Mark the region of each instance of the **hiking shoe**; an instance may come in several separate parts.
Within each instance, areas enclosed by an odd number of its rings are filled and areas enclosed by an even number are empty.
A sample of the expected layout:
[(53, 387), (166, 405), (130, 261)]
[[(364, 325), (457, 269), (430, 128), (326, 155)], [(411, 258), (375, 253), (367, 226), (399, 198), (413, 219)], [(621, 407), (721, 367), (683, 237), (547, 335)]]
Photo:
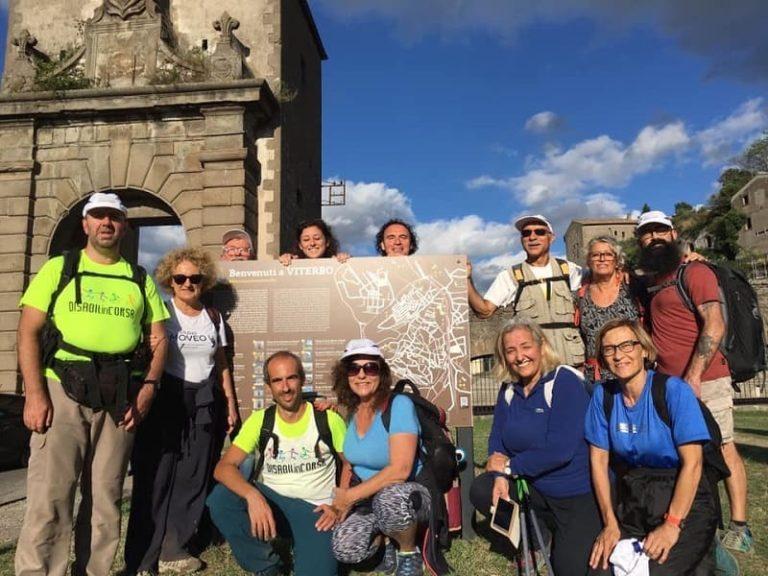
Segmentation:
[(384, 547), (384, 552), (381, 561), (373, 568), (373, 572), (389, 575), (394, 575), (397, 567), (397, 552), (395, 547), (391, 542), (387, 542)]
[(423, 576), (424, 571), (423, 560), (420, 552), (417, 550), (413, 552), (405, 553), (397, 552), (396, 557), (397, 561), (396, 572), (395, 571), (396, 576)]
[(717, 537), (715, 540), (715, 576), (739, 576), (740, 574), (738, 563), (732, 553), (725, 548)]
[(721, 541), (724, 547), (740, 552), (749, 554), (754, 551), (753, 538), (750, 530), (748, 526), (744, 526), (743, 528), (736, 528), (732, 525), (721, 534)]
[(192, 556), (188, 556), (188, 557), (176, 560), (168, 561), (159, 561), (158, 567), (160, 574), (173, 573), (178, 573), (183, 574), (200, 571), (203, 567), (203, 563), (199, 558)]

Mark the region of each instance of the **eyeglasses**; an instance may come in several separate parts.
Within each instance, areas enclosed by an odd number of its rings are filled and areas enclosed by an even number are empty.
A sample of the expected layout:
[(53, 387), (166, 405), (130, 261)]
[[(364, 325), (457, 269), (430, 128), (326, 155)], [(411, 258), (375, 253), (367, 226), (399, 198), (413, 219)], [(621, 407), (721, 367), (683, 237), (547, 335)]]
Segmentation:
[(351, 363), (347, 365), (347, 373), (348, 377), (357, 376), (361, 369), (366, 376), (376, 376), (380, 374), (380, 365), (376, 362), (367, 362), (364, 364), (359, 364)]
[(251, 248), (229, 247), (225, 247), (222, 251), (228, 255), (235, 256), (246, 256), (251, 254)]
[(599, 253), (593, 253), (589, 255), (589, 259), (598, 261), (599, 260), (611, 261), (615, 259), (616, 255), (611, 252), (603, 252)]
[(638, 233), (641, 240), (650, 238), (655, 237), (664, 237), (670, 235), (674, 229), (664, 226), (658, 227), (647, 227)]
[(187, 280), (193, 285), (197, 285), (201, 283), (205, 275), (199, 274), (194, 274), (189, 276), (182, 274), (175, 274), (171, 276), (174, 283), (181, 286), (181, 285), (185, 284)]
[(629, 353), (634, 350), (635, 347), (640, 344), (640, 340), (628, 340), (615, 345), (606, 345), (601, 348), (601, 351), (604, 357), (608, 357), (614, 355), (618, 349), (620, 351), (623, 353)]
[(530, 229), (525, 229), (521, 231), (521, 235), (524, 239), (534, 235), (541, 237), (545, 236), (549, 234), (549, 230), (545, 228), (540, 228), (532, 229), (528, 228)]

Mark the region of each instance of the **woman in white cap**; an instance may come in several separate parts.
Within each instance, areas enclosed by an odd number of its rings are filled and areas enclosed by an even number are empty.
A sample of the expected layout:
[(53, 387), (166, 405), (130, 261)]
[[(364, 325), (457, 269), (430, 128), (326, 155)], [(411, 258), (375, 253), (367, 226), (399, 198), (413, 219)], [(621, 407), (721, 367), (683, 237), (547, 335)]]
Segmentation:
[[(348, 429), (344, 445), (345, 459), (351, 464), (353, 475), (352, 487), (338, 489), (333, 503), (347, 518), (334, 529), (333, 542), (334, 553), (339, 561), (350, 564), (380, 560), (374, 571), (401, 576), (415, 576), (423, 574), (423, 562), (415, 539), (419, 524), (429, 521), (430, 497), (426, 487), (413, 481), (419, 469), (417, 456), (420, 428), (414, 403), (404, 395), (391, 396), (392, 378), (390, 369), (377, 344), (367, 338), (349, 341), (333, 372), (334, 389), (339, 401), (349, 412)], [(382, 414), (391, 401), (389, 430), (382, 421)]]

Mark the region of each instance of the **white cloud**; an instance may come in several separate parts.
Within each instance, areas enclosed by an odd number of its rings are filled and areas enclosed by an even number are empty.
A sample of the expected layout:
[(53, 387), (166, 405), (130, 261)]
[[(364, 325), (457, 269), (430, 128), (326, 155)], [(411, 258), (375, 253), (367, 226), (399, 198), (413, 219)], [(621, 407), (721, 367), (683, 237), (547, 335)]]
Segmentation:
[(168, 226), (148, 226), (140, 228), (139, 249), (139, 264), (151, 273), (154, 269), (161, 258), (170, 250), (186, 245), (186, 237), (183, 226), (179, 225), (170, 225)]
[(674, 38), (683, 49), (702, 56), (710, 61), (710, 74), (736, 76), (749, 82), (762, 81), (768, 73), (768, 36), (764, 32), (764, 23), (768, 14), (768, 4), (763, 0), (739, 0), (735, 2), (702, 2), (698, 0), (566, 0), (540, 0), (536, 2), (521, 0), (475, 0), (471, 1), (419, 0), (317, 0), (335, 18), (346, 21), (364, 18), (381, 18), (392, 22), (398, 35), (409, 43), (427, 34), (435, 33), (445, 38), (462, 41), (468, 33), (482, 32), (497, 37), (506, 42), (514, 41), (521, 31), (539, 23), (561, 23), (579, 19), (589, 19), (598, 24), (597, 30), (612, 35), (639, 26), (657, 30), (660, 35)]
[(744, 145), (760, 136), (761, 132), (768, 126), (768, 111), (762, 98), (755, 98), (744, 103), (726, 118), (715, 123), (710, 127), (699, 132), (695, 137), (700, 149), (706, 165), (711, 165), (723, 164), (744, 148)]
[(528, 118), (524, 126), (525, 130), (538, 134), (548, 133), (554, 131), (562, 125), (562, 120), (558, 115), (551, 111), (542, 111)]
[(341, 243), (342, 250), (355, 254), (373, 254), (375, 235), (381, 225), (391, 218), (399, 218), (409, 222), (415, 221), (409, 198), (397, 189), (380, 182), (358, 182), (346, 181), (346, 204), (342, 206), (327, 206), (323, 208), (323, 217), (333, 228), (334, 233)]
[(417, 229), (420, 245), (419, 254), (467, 254), (471, 259), (486, 258), (511, 250), (517, 240), (517, 236), (509, 223), (489, 222), (476, 215), (468, 215), (463, 217), (449, 220), (437, 220), (418, 224)]

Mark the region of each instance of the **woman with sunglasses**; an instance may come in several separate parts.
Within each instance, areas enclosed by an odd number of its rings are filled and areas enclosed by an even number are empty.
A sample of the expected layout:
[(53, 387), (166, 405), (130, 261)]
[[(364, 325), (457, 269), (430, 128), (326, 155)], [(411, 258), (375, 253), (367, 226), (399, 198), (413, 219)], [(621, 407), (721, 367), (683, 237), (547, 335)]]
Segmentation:
[[(349, 420), (344, 446), (344, 456), (354, 472), (351, 487), (337, 489), (333, 505), (347, 518), (333, 530), (333, 552), (339, 561), (349, 564), (369, 563), (376, 564), (375, 571), (402, 576), (417, 576), (423, 574), (423, 563), (416, 540), (419, 525), (429, 521), (430, 495), (425, 487), (413, 481), (420, 467), (417, 456), (420, 428), (414, 403), (404, 395), (391, 396), (392, 378), (390, 369), (377, 344), (367, 339), (351, 340), (333, 371), (333, 388), (340, 404), (348, 410)], [(388, 433), (382, 420), (382, 414), (391, 401), (391, 419)]]
[(155, 401), (147, 418), (138, 429), (132, 461), (134, 484), (125, 551), (126, 573), (153, 573), (171, 571), (186, 573), (202, 569), (202, 562), (186, 550), (203, 514), (212, 468), (220, 455), (214, 454), (216, 413), (215, 387), (221, 387), (227, 400), (228, 434), (235, 427), (238, 417), (232, 378), (223, 348), (227, 344), (224, 324), (217, 310), (202, 305), (201, 296), (216, 283), (216, 266), (208, 253), (199, 248), (181, 248), (170, 252), (161, 259), (155, 273), (158, 284), (171, 293), (167, 306), (171, 314), (166, 326), (169, 347), (165, 370)]
[[(605, 527), (595, 541), (589, 562), (594, 567), (607, 567), (612, 553), (620, 539), (637, 538), (647, 556), (651, 575), (678, 575), (693, 574), (710, 549), (715, 534), (718, 516), (709, 483), (703, 473), (703, 445), (710, 437), (700, 406), (689, 385), (677, 377), (667, 377), (663, 399), (667, 408), (669, 425), (664, 422), (657, 411), (652, 388), (659, 386), (659, 377), (649, 367), (655, 362), (656, 350), (650, 337), (637, 322), (617, 319), (609, 322), (601, 329), (596, 342), (601, 364), (616, 376), (616, 380), (605, 382), (596, 388), (586, 417), (585, 434), (590, 446), (590, 461), (593, 484)], [(609, 458), (619, 473), (618, 502), (613, 502), (609, 471)]]
[[(555, 574), (575, 576), (600, 573), (589, 569), (590, 548), (602, 526), (590, 485), (588, 447), (584, 439), (584, 419), (589, 402), (579, 371), (560, 363), (541, 327), (532, 321), (518, 316), (505, 325), (498, 335), (495, 354), (499, 373), (512, 379), (502, 384), (495, 409), (488, 445), (489, 455), (485, 473), (477, 477), (471, 487), (470, 498), (476, 509), (488, 518), (499, 499), (516, 499), (515, 478), (528, 480), (530, 493), (530, 505), (551, 534), (551, 563)], [(533, 559), (518, 557), (518, 573), (522, 574)], [(541, 550), (536, 550), (535, 563), (540, 569), (544, 561)], [(498, 542), (494, 532), (494, 544), (510, 546), (508, 541)]]
[(339, 251), (339, 243), (333, 234), (330, 226), (321, 219), (315, 219), (301, 222), (296, 230), (295, 245), (291, 251), (280, 256), (280, 262), (287, 267), (295, 259), (313, 259), (334, 257), (340, 262), (344, 262), (349, 259), (350, 255)]

